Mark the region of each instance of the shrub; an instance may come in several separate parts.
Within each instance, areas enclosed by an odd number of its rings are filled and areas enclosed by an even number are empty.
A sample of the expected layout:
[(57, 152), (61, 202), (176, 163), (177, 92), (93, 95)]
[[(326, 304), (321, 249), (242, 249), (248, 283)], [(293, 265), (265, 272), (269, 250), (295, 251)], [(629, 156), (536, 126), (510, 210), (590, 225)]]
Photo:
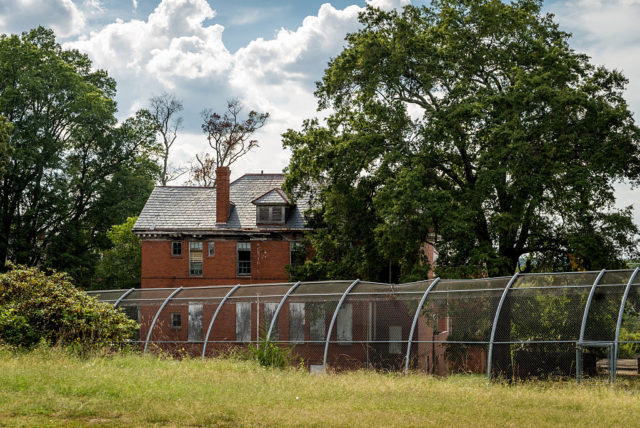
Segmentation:
[(74, 286), (67, 274), (55, 272), (48, 274), (37, 269), (20, 266), (11, 266), (8, 272), (0, 275), (0, 341), (17, 347), (30, 347), (42, 340), (51, 345), (71, 345), (84, 349), (109, 344), (121, 345), (134, 334), (137, 328), (137, 323), (127, 318), (125, 314), (108, 304), (99, 302)]
[(249, 344), (249, 350), (255, 359), (262, 366), (266, 367), (285, 368), (291, 366), (294, 360), (292, 349), (289, 347), (280, 346), (270, 340), (267, 340), (266, 335), (263, 334), (259, 341), (256, 345)]

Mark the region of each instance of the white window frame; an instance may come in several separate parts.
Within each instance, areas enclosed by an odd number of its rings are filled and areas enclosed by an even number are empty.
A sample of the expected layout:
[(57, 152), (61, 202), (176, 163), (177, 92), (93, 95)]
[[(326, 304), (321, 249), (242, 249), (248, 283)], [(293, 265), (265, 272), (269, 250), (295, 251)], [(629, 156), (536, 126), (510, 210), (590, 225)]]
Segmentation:
[(207, 244), (207, 257), (214, 257), (215, 255), (215, 241), (208, 241)]
[[(204, 257), (204, 246), (202, 241), (189, 241), (189, 277), (203, 277)], [(192, 263), (197, 263), (199, 262), (192, 261), (192, 250), (198, 250), (198, 248), (192, 249), (192, 244), (199, 244), (199, 249), (202, 255), (202, 259), (199, 263), (200, 263), (200, 274), (194, 273), (194, 271), (192, 268)]]
[[(236, 245), (236, 270), (237, 276), (242, 277), (250, 277), (252, 273), (252, 250), (250, 241), (238, 241)], [(246, 259), (242, 261), (240, 259), (240, 251), (249, 251), (248, 272), (241, 272), (241, 263), (247, 263)], [(246, 270), (246, 266), (243, 266), (242, 270)]]

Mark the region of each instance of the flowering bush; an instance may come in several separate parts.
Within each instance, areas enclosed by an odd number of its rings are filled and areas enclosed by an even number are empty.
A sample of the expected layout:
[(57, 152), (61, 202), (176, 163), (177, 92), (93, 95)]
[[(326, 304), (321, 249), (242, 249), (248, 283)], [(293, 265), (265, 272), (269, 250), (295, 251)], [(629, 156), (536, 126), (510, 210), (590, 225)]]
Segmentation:
[(37, 269), (20, 266), (12, 266), (8, 272), (0, 275), (0, 342), (19, 347), (30, 347), (43, 340), (52, 345), (73, 345), (83, 348), (109, 344), (119, 345), (130, 339), (138, 327), (136, 322), (131, 320), (122, 312), (105, 303), (101, 303), (77, 288), (72, 284), (68, 275), (63, 273), (45, 273)]

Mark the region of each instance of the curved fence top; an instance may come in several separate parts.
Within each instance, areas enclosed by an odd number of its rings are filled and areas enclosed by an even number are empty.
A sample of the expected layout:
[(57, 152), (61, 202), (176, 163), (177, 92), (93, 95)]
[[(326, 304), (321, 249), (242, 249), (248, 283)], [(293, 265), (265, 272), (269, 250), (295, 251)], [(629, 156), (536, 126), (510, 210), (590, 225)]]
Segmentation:
[[(628, 299), (623, 303), (623, 295), (634, 271), (628, 269), (603, 271), (577, 272), (519, 274), (507, 290), (511, 277), (468, 279), (439, 279), (420, 305), (420, 316), (443, 325), (438, 331), (446, 331), (446, 335), (441, 334), (443, 342), (464, 341), (488, 343), (494, 328), (497, 342), (504, 341), (517, 343), (542, 342), (592, 341), (614, 341), (619, 308), (624, 303), (629, 308), (640, 309), (640, 274), (631, 282)], [(156, 288), (89, 291), (88, 294), (104, 302), (114, 303), (120, 299), (119, 307), (167, 306), (186, 305), (195, 303), (216, 305), (222, 302), (229, 307), (242, 302), (263, 303), (268, 307), (258, 309), (259, 316), (280, 318), (281, 309), (288, 303), (315, 303), (333, 304), (325, 309), (331, 313), (348, 290), (344, 300), (346, 307), (368, 301), (378, 302), (378, 322), (399, 323), (408, 317), (413, 321), (418, 303), (433, 282), (429, 280), (400, 284), (391, 284), (361, 281), (349, 289), (354, 280), (334, 280), (297, 283), (293, 282), (238, 285), (232, 295), (226, 296), (237, 284), (188, 287), (174, 295), (175, 288)], [(279, 322), (269, 318), (269, 327), (277, 332)], [(405, 302), (397, 305), (379, 306), (384, 301)], [(402, 330), (402, 337), (408, 336), (408, 330)], [(376, 332), (368, 331), (368, 336), (375, 336)], [(624, 331), (625, 320), (621, 322)]]

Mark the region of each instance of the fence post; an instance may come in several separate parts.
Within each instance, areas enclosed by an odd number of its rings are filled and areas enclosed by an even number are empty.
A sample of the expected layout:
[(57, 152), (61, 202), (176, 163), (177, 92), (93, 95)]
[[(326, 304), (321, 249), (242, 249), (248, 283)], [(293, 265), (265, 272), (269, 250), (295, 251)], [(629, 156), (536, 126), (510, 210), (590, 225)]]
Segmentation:
[(118, 306), (124, 298), (125, 298), (136, 289), (134, 288), (130, 288), (132, 289), (127, 290), (123, 295), (118, 298), (113, 307), (115, 308), (119, 307)]
[(326, 368), (327, 364), (328, 350), (330, 339), (332, 331), (334, 325), (339, 311), (342, 305), (348, 294), (353, 288), (357, 284), (361, 281), (357, 278), (345, 291), (340, 300), (333, 314), (326, 337), (324, 353), (323, 360), (323, 368), (327, 369)]
[(602, 269), (592, 285), (585, 307), (582, 320), (580, 334), (578, 343), (576, 347), (576, 380), (578, 384), (581, 378), (582, 368), (582, 345), (586, 328), (586, 324), (589, 312), (593, 297), (595, 293), (596, 287), (607, 269)]
[(280, 311), (286, 300), (289, 296), (301, 283), (300, 280), (291, 287), (289, 289), (283, 297), (276, 310), (271, 321), (266, 338), (266, 342), (268, 343), (270, 339), (272, 331)]
[(145, 354), (147, 350), (148, 345), (152, 332), (152, 331), (159, 316), (161, 312), (164, 308), (170, 299), (183, 289), (183, 287), (182, 287), (175, 289), (164, 301), (156, 313), (150, 326), (149, 332), (148, 332), (144, 347), (143, 354)]
[(610, 364), (611, 378), (612, 383), (615, 382), (617, 373), (617, 363), (619, 347), (619, 339), (622, 319), (626, 302), (631, 286), (634, 281), (637, 274), (640, 269), (640, 266), (633, 271), (627, 284), (623, 295), (617, 321), (615, 335), (613, 355), (612, 364)]
[(509, 290), (519, 275), (519, 272), (516, 272), (514, 276), (510, 280), (506, 286), (504, 290), (495, 313), (490, 339), (489, 346), (487, 365), (487, 375), (489, 381), (491, 379), (492, 359), (493, 353), (493, 349), (495, 334), (500, 313), (505, 299)]
[(432, 289), (440, 280), (440, 277), (434, 279), (430, 285), (427, 288), (420, 301), (416, 310), (410, 330), (407, 345), (407, 349), (405, 365), (405, 375), (408, 374), (410, 353), (412, 344), (412, 340), (421, 309), (423, 306), (429, 293)]
[(223, 305), (227, 300), (240, 286), (240, 284), (237, 284), (227, 293), (221, 301), (213, 315), (209, 325), (207, 331), (204, 341), (202, 354), (202, 358), (204, 361), (206, 350), (207, 345), (211, 330), (220, 310)]

